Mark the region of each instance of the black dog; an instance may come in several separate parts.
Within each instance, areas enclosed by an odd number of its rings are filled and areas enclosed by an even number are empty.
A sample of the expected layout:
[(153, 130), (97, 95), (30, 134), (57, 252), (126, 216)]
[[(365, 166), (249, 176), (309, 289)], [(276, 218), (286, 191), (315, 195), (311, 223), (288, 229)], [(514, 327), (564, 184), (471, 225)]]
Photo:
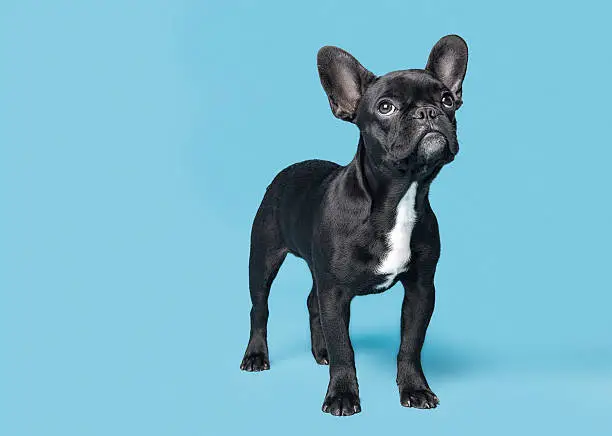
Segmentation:
[(438, 224), (429, 202), (429, 186), (442, 167), (453, 160), (458, 151), (455, 112), (462, 104), (462, 83), (467, 69), (468, 47), (460, 36), (450, 35), (441, 39), (432, 49), (426, 68), (396, 71), (377, 78), (347, 52), (331, 46), (321, 48), (317, 59), (320, 78), (335, 117), (355, 123), (359, 127), (360, 137), (355, 157), (346, 167), (317, 159), (292, 165), (279, 173), (268, 188), (253, 223), (249, 269), (250, 291), (252, 303), (250, 340), (240, 368), (247, 371), (265, 370), (270, 368), (267, 341), (268, 300), (270, 287), (287, 252), (303, 258), (309, 266), (313, 279), (313, 286), (307, 301), (310, 317), (312, 352), (317, 363), (330, 365), (330, 381), (322, 409), (334, 415), (351, 415), (361, 410), (353, 351), (349, 336), (350, 302), (354, 296), (383, 292), (400, 280), (405, 290), (401, 318), (401, 343), (397, 361), (397, 381), (402, 406), (433, 409), (440, 402), (429, 387), (422, 370), (420, 354), (434, 305), (434, 275), (440, 251)]

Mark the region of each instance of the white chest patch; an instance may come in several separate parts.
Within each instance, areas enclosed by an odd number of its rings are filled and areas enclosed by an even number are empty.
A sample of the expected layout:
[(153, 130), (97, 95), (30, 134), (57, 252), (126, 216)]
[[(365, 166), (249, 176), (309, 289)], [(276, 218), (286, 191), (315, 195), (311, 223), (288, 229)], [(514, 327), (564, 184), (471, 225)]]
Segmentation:
[(391, 285), (397, 275), (405, 271), (411, 256), (410, 243), (412, 233), (417, 217), (415, 207), (415, 201), (417, 189), (417, 182), (413, 182), (398, 204), (397, 209), (396, 218), (394, 226), (387, 235), (387, 242), (389, 249), (383, 257), (381, 262), (377, 268), (377, 273), (386, 276), (385, 281), (381, 284), (377, 285), (377, 288), (385, 288)]

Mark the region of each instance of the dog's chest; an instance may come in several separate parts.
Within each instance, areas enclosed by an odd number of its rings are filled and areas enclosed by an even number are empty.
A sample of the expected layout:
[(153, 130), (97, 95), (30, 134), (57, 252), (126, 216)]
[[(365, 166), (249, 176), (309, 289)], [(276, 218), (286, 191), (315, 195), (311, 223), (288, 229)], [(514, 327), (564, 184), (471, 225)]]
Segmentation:
[(382, 283), (378, 284), (375, 288), (382, 289), (388, 288), (399, 274), (406, 271), (411, 255), (410, 244), (413, 231), (417, 218), (415, 207), (415, 203), (417, 190), (417, 183), (413, 182), (398, 204), (396, 212), (395, 222), (392, 228), (386, 235), (386, 242), (387, 250), (383, 255), (379, 264), (376, 269), (376, 273), (382, 276)]

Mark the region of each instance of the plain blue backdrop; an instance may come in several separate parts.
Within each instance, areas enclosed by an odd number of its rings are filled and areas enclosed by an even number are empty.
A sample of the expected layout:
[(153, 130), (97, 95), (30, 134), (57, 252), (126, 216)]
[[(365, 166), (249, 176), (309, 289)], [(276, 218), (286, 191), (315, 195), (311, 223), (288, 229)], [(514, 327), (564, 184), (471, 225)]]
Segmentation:
[[(28, 1), (2, 1), (0, 15), (0, 435), (62, 435), (429, 434), (433, 435), (608, 434), (612, 433), (612, 359), (610, 261), (611, 231), (610, 178), (612, 100), (609, 9), (604, 2), (489, 2), (427, 1), (368, 2)], [(254, 374), (239, 371), (249, 329), (247, 271), (250, 224), (267, 185), (279, 169), (297, 161), (317, 157), (347, 164), (356, 150), (358, 129), (333, 117), (316, 73), (316, 51), (324, 44), (343, 46), (376, 74), (424, 66), (432, 44), (449, 32), (463, 35), (470, 47), (470, 60), (458, 122), (461, 153), (434, 183), (430, 199), (440, 222), (443, 250), (437, 276), (437, 304), (424, 351), (424, 369), (442, 404), (434, 411), (401, 408), (395, 382), (395, 357), (399, 342), (401, 288), (354, 300), (351, 333), (354, 341), (363, 413), (342, 420), (320, 412), (329, 370), (316, 365), (310, 353), (306, 297), (312, 283), (305, 263), (288, 258), (271, 290), (269, 338), (272, 371)]]

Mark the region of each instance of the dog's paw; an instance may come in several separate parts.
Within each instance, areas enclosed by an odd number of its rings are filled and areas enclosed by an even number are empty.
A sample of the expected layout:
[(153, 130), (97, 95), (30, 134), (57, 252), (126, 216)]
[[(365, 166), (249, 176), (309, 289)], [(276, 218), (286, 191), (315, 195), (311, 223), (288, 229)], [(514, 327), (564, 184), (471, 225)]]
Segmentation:
[(268, 356), (264, 353), (260, 352), (256, 352), (252, 353), (247, 353), (244, 357), (239, 369), (250, 372), (254, 372), (266, 370), (270, 370), (270, 365)]
[(439, 399), (434, 393), (427, 389), (423, 390), (419, 390), (403, 389), (400, 393), (400, 401), (402, 406), (423, 409), (428, 409), (435, 408), (439, 403)]
[(361, 412), (359, 396), (349, 392), (345, 392), (326, 396), (322, 408), (322, 412), (329, 413), (335, 416), (349, 416)]
[(311, 350), (316, 362), (321, 365), (329, 365), (329, 359), (327, 350), (324, 348), (322, 349), (315, 350), (313, 349)]

